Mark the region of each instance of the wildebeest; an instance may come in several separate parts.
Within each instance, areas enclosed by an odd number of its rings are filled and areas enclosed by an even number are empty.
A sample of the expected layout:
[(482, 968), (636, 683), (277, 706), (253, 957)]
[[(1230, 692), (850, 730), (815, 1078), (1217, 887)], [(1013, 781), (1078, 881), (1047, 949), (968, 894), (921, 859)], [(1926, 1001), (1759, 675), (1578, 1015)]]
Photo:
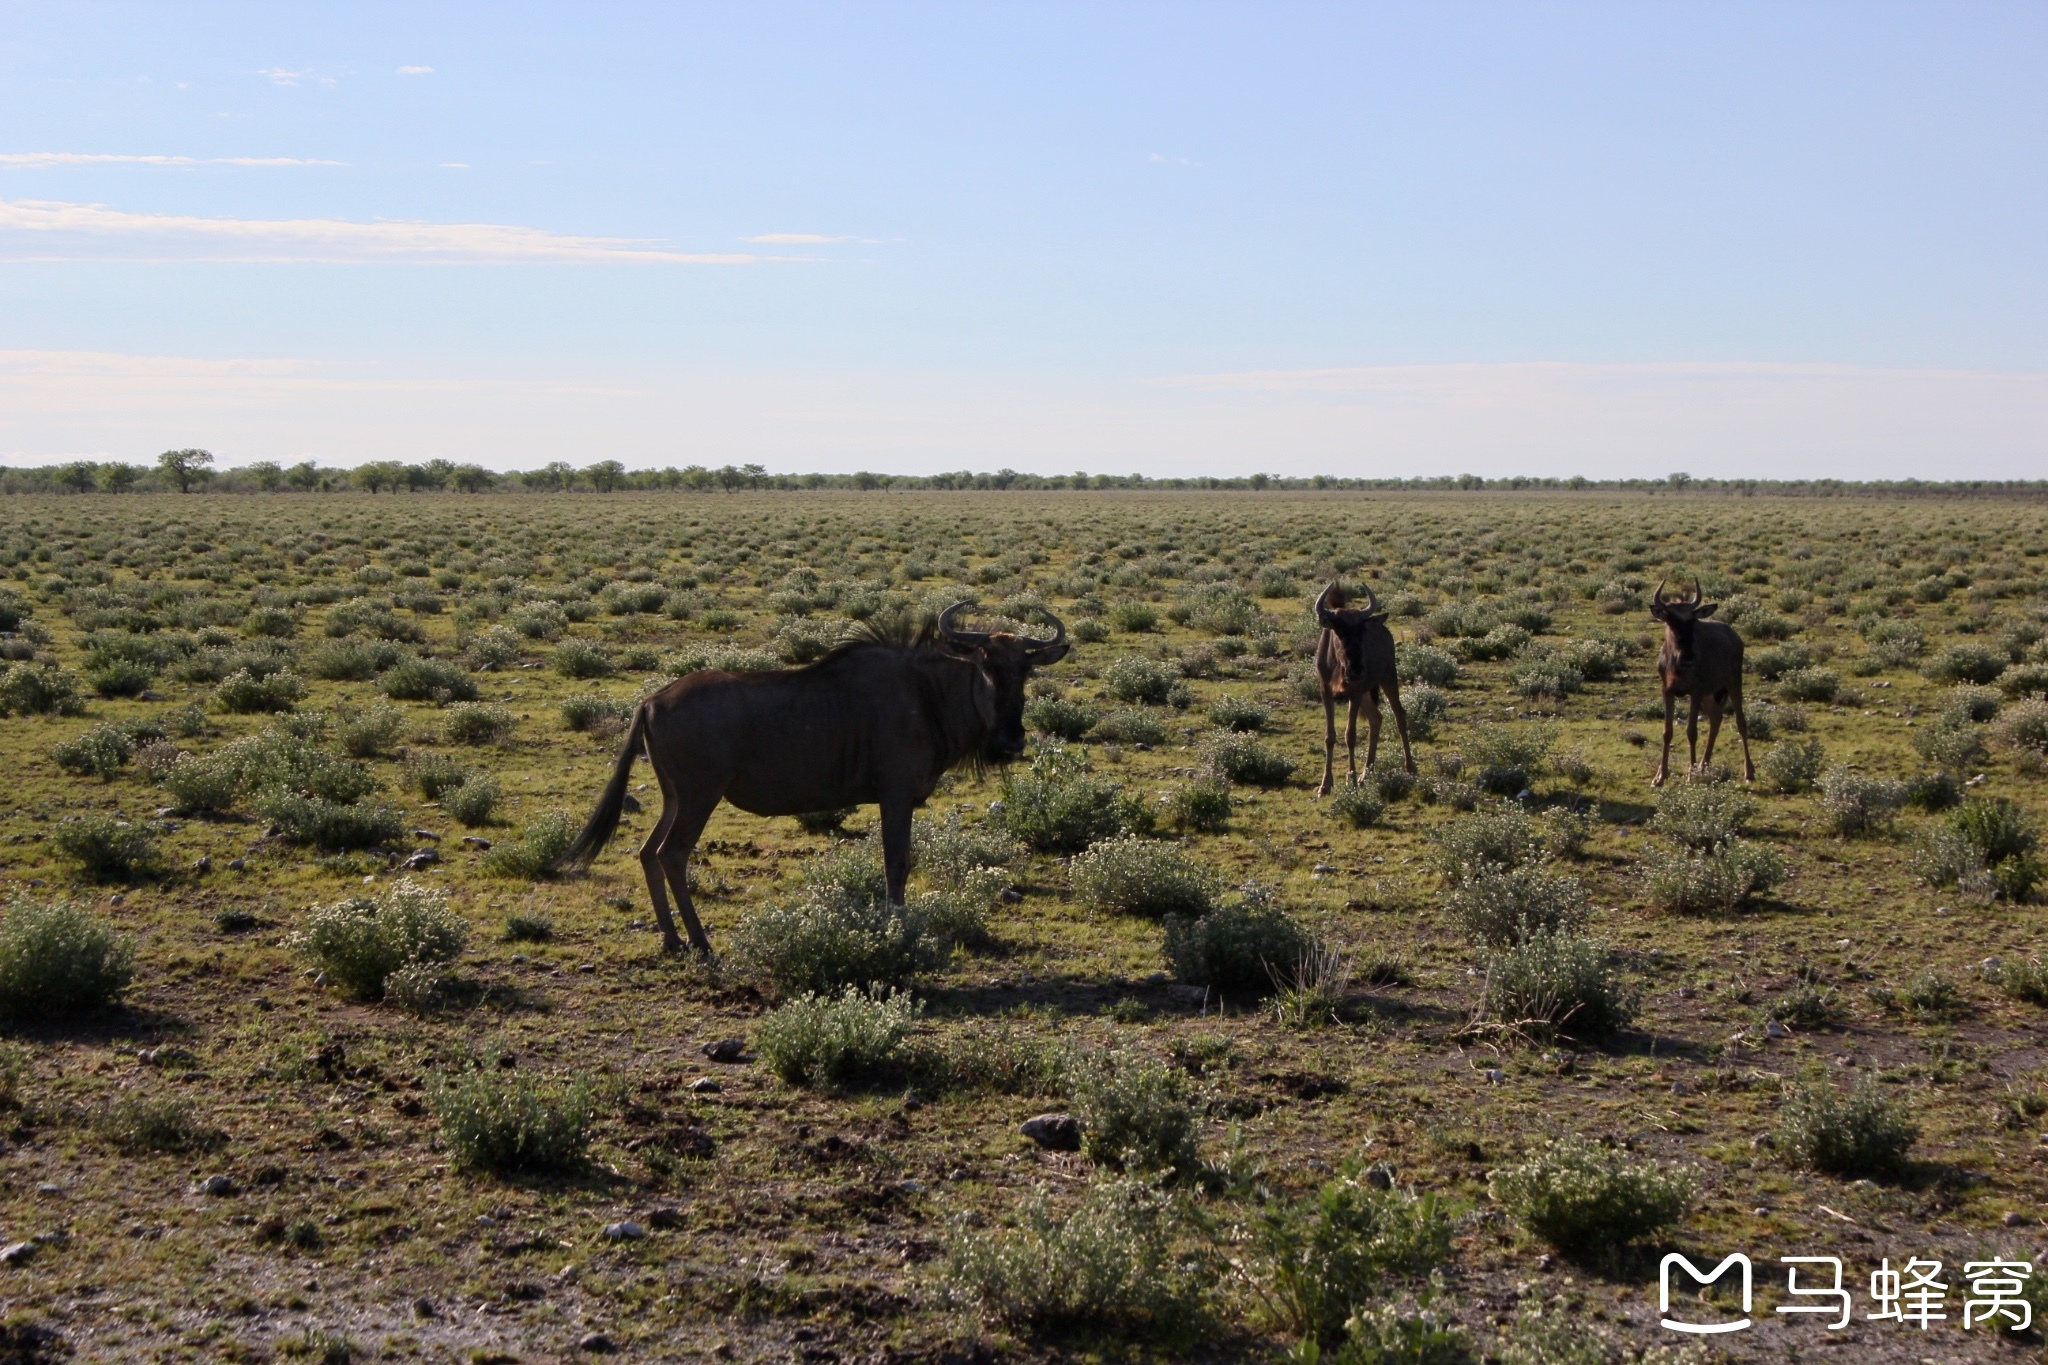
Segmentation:
[(960, 630), (951, 623), (965, 602), (953, 604), (912, 640), (890, 640), (877, 631), (852, 639), (807, 668), (745, 674), (705, 670), (675, 681), (639, 703), (613, 774), (586, 826), (558, 866), (587, 866), (609, 841), (619, 821), (632, 764), (644, 752), (662, 789), (664, 809), (639, 854), (666, 950), (680, 950), (663, 882), (673, 891), (693, 947), (708, 954), (710, 943), (694, 910), (686, 874), (689, 855), (720, 799), (758, 816), (795, 815), (872, 803), (880, 807), (887, 894), (891, 903), (903, 903), (913, 810), (925, 802), (944, 773), (963, 762), (1007, 763), (1026, 746), (1022, 717), (1026, 682), (1033, 669), (1056, 662), (1068, 652), (1064, 623), (1047, 611), (1057, 633), (1050, 639)]
[(1361, 701), (1368, 707), (1368, 769), (1375, 763), (1381, 725), (1380, 696), (1384, 694), (1395, 716), (1408, 773), (1415, 771), (1403, 705), (1399, 697), (1395, 643), (1371, 589), (1366, 588), (1366, 608), (1346, 609), (1343, 588), (1334, 582), (1326, 586), (1315, 602), (1316, 616), (1323, 629), (1317, 645), (1315, 660), (1326, 717), (1325, 764), (1318, 794), (1328, 794), (1332, 786), (1333, 753), (1336, 737), (1334, 713), (1337, 700), (1349, 699), (1346, 741), (1350, 781), (1357, 783), (1356, 732)]
[[(1742, 696), (1744, 644), (1730, 625), (1706, 619), (1718, 604), (1702, 602), (1697, 580), (1690, 599), (1667, 600), (1661, 581), (1650, 614), (1665, 625), (1665, 638), (1656, 665), (1663, 686), (1664, 730), (1662, 753), (1652, 786), (1661, 786), (1666, 780), (1677, 696), (1689, 696), (1688, 735), (1691, 772), (1710, 764), (1724, 709), (1732, 708), (1743, 747), (1746, 779), (1754, 781)], [(1703, 706), (1708, 717), (1709, 729), (1704, 760), (1698, 753), (1698, 719)]]

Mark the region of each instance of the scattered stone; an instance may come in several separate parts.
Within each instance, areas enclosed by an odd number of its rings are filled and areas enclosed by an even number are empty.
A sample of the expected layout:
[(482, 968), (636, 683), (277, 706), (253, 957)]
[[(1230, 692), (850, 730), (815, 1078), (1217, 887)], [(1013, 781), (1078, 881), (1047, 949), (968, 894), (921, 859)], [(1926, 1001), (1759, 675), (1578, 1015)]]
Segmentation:
[(409, 871), (417, 871), (441, 861), (439, 853), (432, 848), (425, 848), (414, 852), (401, 862), (401, 869)]
[(1694, 1094), (1694, 1088), (1687, 1082), (1681, 1079), (1673, 1081), (1669, 1091), (1673, 1096), (1688, 1096)]
[(208, 1196), (221, 1197), (232, 1195), (237, 1192), (237, 1186), (230, 1175), (219, 1173), (204, 1178), (195, 1185), (195, 1192)]
[(202, 855), (193, 863), (193, 872), (204, 875), (212, 870), (212, 860), (210, 855)]
[(605, 1332), (595, 1331), (586, 1334), (578, 1339), (577, 1346), (583, 1351), (594, 1354), (608, 1354), (618, 1349), (613, 1340)]
[(1020, 1132), (1042, 1148), (1058, 1151), (1077, 1151), (1081, 1142), (1081, 1125), (1073, 1115), (1065, 1113), (1046, 1113), (1027, 1119), (1020, 1127)]
[(35, 1243), (28, 1241), (19, 1241), (0, 1248), (0, 1265), (14, 1265), (25, 1264), (33, 1257), (37, 1249)]
[(425, 1112), (425, 1105), (418, 1097), (409, 1095), (394, 1098), (391, 1107), (398, 1115), (409, 1118), (415, 1118), (423, 1116)]
[(425, 1296), (421, 1296), (414, 1301), (413, 1312), (417, 1318), (431, 1320), (440, 1317), (439, 1312), (431, 1299)]
[(1506, 1079), (1505, 1074), (1502, 1070), (1495, 1068), (1489, 1068), (1483, 1073), (1486, 1083), (1490, 1085), (1499, 1085), (1504, 1084)]
[(1395, 1182), (1395, 1168), (1388, 1162), (1377, 1162), (1366, 1170), (1366, 1182), (1373, 1188), (1383, 1190), (1391, 1190)]
[(671, 1205), (653, 1209), (647, 1216), (647, 1224), (656, 1229), (668, 1230), (683, 1226), (683, 1217), (681, 1211)]
[(647, 1235), (647, 1229), (643, 1224), (632, 1220), (625, 1220), (604, 1225), (603, 1235), (606, 1239), (616, 1241), (635, 1241), (644, 1239)]
[(443, 837), (437, 833), (423, 828), (411, 830), (412, 835), (417, 838), (438, 842)]
[(710, 1077), (702, 1077), (690, 1083), (687, 1088), (688, 1092), (703, 1094), (715, 1094), (722, 1092), (722, 1084), (717, 1080)]
[[(59, 1184), (52, 1182), (44, 1182), (37, 1185), (37, 1194), (45, 1196), (56, 1196), (63, 1194), (63, 1187)], [(2048, 1135), (2043, 1135), (2043, 1143), (2048, 1145)]]
[(247, 863), (246, 858), (238, 857), (229, 861), (226, 865), (228, 870), (239, 872), (245, 870)]
[(1149, 987), (1157, 987), (1169, 984), (1171, 980), (1169, 974), (1162, 970), (1155, 970), (1144, 978), (1142, 984)]
[(1765, 1033), (1768, 1038), (1775, 1040), (1781, 1040), (1790, 1036), (1790, 1030), (1777, 1020), (1768, 1020), (1765, 1026)]
[(1206, 1004), (1209, 993), (1205, 987), (1195, 985), (1179, 984), (1168, 987), (1168, 996), (1178, 1002), (1199, 1006)]
[(927, 1187), (924, 1182), (913, 1178), (901, 1181), (898, 1185), (898, 1189), (904, 1193), (913, 1195), (923, 1193)]
[(584, 963), (577, 966), (576, 971), (583, 974), (590, 974), (595, 973), (596, 969), (595, 964), (589, 963)]
[(488, 851), (492, 846), (491, 841), (480, 836), (469, 835), (462, 837), (461, 843), (481, 851)]
[(703, 1055), (710, 1060), (721, 1063), (736, 1063), (742, 1061), (745, 1055), (746, 1047), (744, 1040), (737, 1038), (726, 1038), (704, 1044), (702, 1048)]
[(1015, 904), (1021, 902), (1024, 898), (1023, 892), (1013, 887), (1006, 887), (999, 894), (1000, 901), (1007, 904)]
[(2024, 1226), (2033, 1221), (2024, 1213), (2017, 1211), (2009, 1211), (2003, 1217), (2002, 1222), (2005, 1227), (2017, 1227)]

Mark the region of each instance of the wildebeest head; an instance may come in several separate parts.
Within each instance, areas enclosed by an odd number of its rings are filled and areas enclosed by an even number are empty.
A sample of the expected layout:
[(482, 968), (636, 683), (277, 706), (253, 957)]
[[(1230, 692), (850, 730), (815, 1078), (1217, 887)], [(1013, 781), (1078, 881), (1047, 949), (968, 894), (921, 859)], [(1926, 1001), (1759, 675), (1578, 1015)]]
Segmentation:
[(1023, 717), (1026, 684), (1033, 669), (1058, 662), (1069, 651), (1064, 624), (1050, 610), (1038, 609), (1055, 625), (1055, 635), (1046, 640), (1004, 632), (977, 632), (958, 629), (951, 623), (955, 615), (972, 604), (963, 601), (946, 608), (936, 625), (939, 642), (949, 653), (974, 663), (977, 669), (976, 703), (987, 733), (981, 756), (989, 762), (1004, 763), (1022, 754), (1026, 741)]
[(1369, 587), (1364, 588), (1366, 603), (1363, 608), (1348, 608), (1342, 586), (1334, 582), (1326, 586), (1315, 602), (1315, 611), (1319, 624), (1336, 635), (1341, 645), (1348, 682), (1358, 686), (1366, 681), (1366, 652), (1364, 641), (1367, 631), (1383, 622), (1387, 614)]
[(1690, 658), (1693, 653), (1694, 629), (1697, 622), (1710, 616), (1718, 604), (1703, 602), (1700, 586), (1696, 579), (1690, 598), (1670, 599), (1666, 597), (1663, 582), (1659, 584), (1650, 611), (1653, 618), (1663, 623), (1682, 657)]

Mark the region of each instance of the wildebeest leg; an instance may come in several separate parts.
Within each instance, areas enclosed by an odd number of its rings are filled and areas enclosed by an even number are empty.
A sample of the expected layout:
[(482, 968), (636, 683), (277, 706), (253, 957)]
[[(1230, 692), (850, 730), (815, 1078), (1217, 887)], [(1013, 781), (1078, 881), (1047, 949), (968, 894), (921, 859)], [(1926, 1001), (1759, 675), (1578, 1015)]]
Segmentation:
[(1755, 774), (1753, 761), (1751, 760), (1744, 708), (1739, 684), (1730, 691), (1736, 727), (1742, 744), (1745, 767), (1745, 780), (1753, 783)]
[(1688, 716), (1689, 772), (1698, 772), (1698, 725), (1701, 703), (1700, 699), (1696, 694), (1689, 699)]
[[(1368, 747), (1367, 770), (1375, 766), (1382, 722), (1379, 692), (1372, 691), (1365, 694), (1363, 701), (1365, 706), (1368, 726)], [(1355, 769), (1350, 777), (1354, 786), (1357, 782), (1357, 774)], [(1354, 707), (1354, 724), (1356, 712)]]
[(1664, 698), (1664, 718), (1663, 745), (1658, 768), (1652, 780), (1651, 786), (1662, 786), (1667, 779), (1669, 751), (1672, 744), (1675, 707), (1675, 694), (1667, 692)]
[(638, 853), (657, 920), (663, 936), (664, 951), (673, 952), (680, 951), (682, 943), (674, 927), (664, 882), (665, 873), (659, 857), (660, 850), (673, 827), (680, 804), (666, 781), (662, 785), (664, 803), (662, 813)]
[(1711, 765), (1713, 753), (1722, 717), (1722, 703), (1718, 694), (1707, 700), (1708, 735), (1705, 753), (1701, 763), (1702, 770)]
[[(688, 881), (688, 858), (722, 795), (719, 791), (705, 796), (700, 794), (678, 803), (678, 813), (674, 823), (657, 854), (681, 913), (691, 947), (701, 954), (710, 955), (710, 942), (695, 911)], [(664, 924), (665, 946), (671, 951), (679, 949), (672, 926)]]
[(1318, 794), (1327, 795), (1333, 787), (1333, 768), (1334, 750), (1337, 734), (1334, 716), (1336, 700), (1336, 694), (1326, 686), (1323, 698), (1325, 713), (1325, 763)]
[(1357, 785), (1358, 774), (1356, 760), (1356, 752), (1357, 724), (1361, 705), (1365, 695), (1362, 690), (1353, 693), (1349, 700), (1347, 715), (1346, 743), (1347, 747), (1347, 765), (1350, 785)]
[(1404, 707), (1397, 692), (1389, 692), (1387, 699), (1393, 714), (1403, 749), (1405, 770), (1412, 775), (1416, 770), (1409, 739)]
[(905, 901), (914, 807), (907, 799), (882, 803), (881, 820), (887, 898), (890, 905), (903, 905)]

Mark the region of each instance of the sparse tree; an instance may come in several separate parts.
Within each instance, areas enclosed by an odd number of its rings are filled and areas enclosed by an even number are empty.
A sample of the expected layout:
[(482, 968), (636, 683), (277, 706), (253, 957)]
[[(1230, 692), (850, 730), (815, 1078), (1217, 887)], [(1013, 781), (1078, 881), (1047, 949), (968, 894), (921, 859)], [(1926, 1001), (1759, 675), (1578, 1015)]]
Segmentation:
[(582, 475), (598, 493), (610, 493), (619, 487), (626, 477), (626, 470), (623, 464), (616, 460), (604, 460), (593, 464), (584, 470)]
[(91, 461), (77, 461), (62, 466), (57, 473), (56, 480), (60, 486), (81, 494), (91, 491), (97, 486), (97, 466)]
[(392, 461), (377, 461), (358, 466), (350, 475), (351, 482), (356, 486), (364, 489), (373, 495), (387, 488), (395, 490), (404, 480), (404, 466)]
[(108, 462), (100, 465), (98, 471), (100, 486), (108, 493), (122, 493), (130, 491), (139, 480), (142, 472), (138, 467), (121, 462)]
[(157, 462), (158, 469), (166, 478), (176, 483), (181, 494), (188, 493), (194, 483), (201, 482), (211, 477), (211, 467), (215, 456), (203, 449), (188, 448), (166, 451), (159, 455)]
[(260, 491), (274, 492), (283, 486), (284, 478), (283, 469), (274, 461), (260, 461), (247, 466), (245, 473)]
[(325, 482), (324, 476), (313, 461), (303, 461), (286, 471), (285, 478), (288, 484), (297, 491), (314, 491), (323, 487)]
[(454, 466), (449, 479), (459, 492), (475, 494), (496, 484), (496, 476), (482, 466), (471, 463)]
[(691, 465), (682, 470), (682, 481), (684, 486), (692, 491), (701, 492), (709, 490), (716, 482), (715, 477), (709, 470), (699, 465)]

